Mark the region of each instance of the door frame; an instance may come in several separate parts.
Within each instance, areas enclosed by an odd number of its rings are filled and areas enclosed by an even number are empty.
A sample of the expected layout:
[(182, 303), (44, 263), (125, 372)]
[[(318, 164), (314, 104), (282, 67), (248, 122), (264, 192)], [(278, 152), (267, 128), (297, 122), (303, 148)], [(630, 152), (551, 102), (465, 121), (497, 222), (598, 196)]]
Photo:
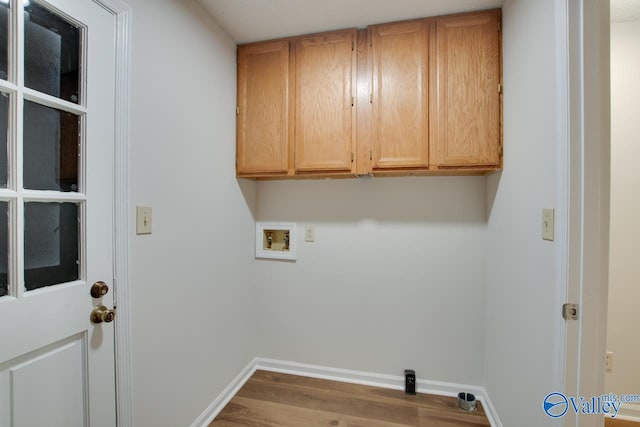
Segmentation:
[(129, 261), (129, 168), (128, 163), (130, 118), (131, 22), (131, 8), (120, 0), (92, 0), (113, 15), (115, 19), (116, 31), (115, 45), (116, 65), (115, 99), (114, 178), (114, 276), (113, 280), (114, 298), (114, 305), (117, 309), (117, 317), (114, 323), (115, 331), (116, 410), (117, 427), (132, 427), (132, 392), (131, 388), (132, 374), (130, 314)]
[[(559, 206), (564, 215), (565, 226), (559, 256), (561, 283), (561, 302), (575, 302), (580, 304), (578, 321), (566, 321), (559, 335), (560, 389), (568, 396), (583, 396), (587, 398), (605, 393), (604, 355), (606, 350), (609, 254), (610, 168), (610, 22), (609, 1), (557, 0), (556, 5), (556, 28), (558, 32), (559, 122), (560, 149), (559, 160)], [(569, 411), (562, 421), (564, 427), (594, 427), (603, 425), (600, 416), (577, 416)]]

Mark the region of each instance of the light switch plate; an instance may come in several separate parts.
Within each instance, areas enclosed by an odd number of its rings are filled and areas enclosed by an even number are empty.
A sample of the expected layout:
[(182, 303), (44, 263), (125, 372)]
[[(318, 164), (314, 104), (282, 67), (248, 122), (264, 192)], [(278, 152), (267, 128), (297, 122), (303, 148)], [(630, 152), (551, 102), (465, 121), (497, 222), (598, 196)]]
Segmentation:
[(145, 206), (137, 206), (136, 211), (136, 234), (140, 235), (151, 234), (152, 232), (152, 208)]
[(315, 242), (315, 227), (312, 225), (306, 225), (305, 228), (305, 242)]
[(542, 237), (544, 240), (553, 241), (554, 239), (554, 209), (542, 209)]

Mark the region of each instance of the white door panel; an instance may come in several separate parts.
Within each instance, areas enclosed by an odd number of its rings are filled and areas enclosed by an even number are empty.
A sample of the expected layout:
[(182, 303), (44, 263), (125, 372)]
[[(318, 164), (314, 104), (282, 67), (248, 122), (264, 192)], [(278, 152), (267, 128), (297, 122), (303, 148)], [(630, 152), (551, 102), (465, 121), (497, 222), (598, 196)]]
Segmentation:
[[(86, 376), (83, 367), (86, 356), (86, 340), (84, 334), (71, 339), (58, 343), (40, 354), (34, 354), (25, 361), (9, 369), (11, 395), (13, 399), (13, 424), (17, 427), (23, 427), (44, 425), (59, 426), (83, 426), (86, 421), (87, 410), (85, 403), (85, 381)], [(60, 387), (62, 383), (65, 393), (60, 393)]]
[[(37, 13), (14, 9), (20, 1), (12, 0), (13, 32), (9, 37), (15, 55), (9, 55), (9, 80), (0, 82), (0, 90), (11, 98), (11, 113), (8, 120), (11, 138), (8, 144), (9, 182), (6, 189), (0, 189), (0, 200), (9, 203), (9, 295), (0, 298), (0, 427), (54, 426), (67, 427), (79, 426), (112, 427), (116, 425), (115, 398), (114, 323), (92, 324), (89, 319), (91, 309), (100, 304), (113, 308), (114, 210), (115, 19), (113, 14), (91, 0), (32, 0), (31, 4), (49, 11), (81, 30), (79, 95), (65, 97), (65, 88), (58, 90), (56, 79), (42, 83), (38, 69), (27, 76), (22, 67), (26, 56), (23, 49), (42, 49), (48, 60), (42, 70), (59, 68), (62, 82), (69, 57), (59, 46), (64, 31), (50, 30), (45, 24), (39, 23)], [(60, 164), (45, 165), (46, 156), (33, 156), (49, 148), (47, 129), (33, 128), (49, 120), (54, 140), (66, 132), (63, 120), (70, 121), (67, 112), (77, 116), (79, 140), (76, 187), (58, 190), (45, 187), (53, 180), (63, 180), (63, 150), (55, 147), (52, 157), (59, 156)], [(66, 256), (64, 234), (67, 230), (71, 244), (77, 236), (77, 277), (69, 282), (29, 290), (25, 288), (31, 270), (41, 270), (40, 276), (47, 278), (47, 269)], [(90, 296), (91, 285), (98, 281), (105, 281), (112, 289), (98, 300)], [(42, 148), (23, 147), (23, 137), (41, 142)], [(42, 179), (24, 179), (29, 169), (37, 169)], [(41, 114), (31, 121), (24, 117), (37, 109)], [(38, 234), (47, 233), (56, 238), (46, 243)], [(33, 31), (27, 39), (23, 33), (28, 25)], [(62, 206), (62, 202), (77, 204), (77, 213), (71, 204)]]

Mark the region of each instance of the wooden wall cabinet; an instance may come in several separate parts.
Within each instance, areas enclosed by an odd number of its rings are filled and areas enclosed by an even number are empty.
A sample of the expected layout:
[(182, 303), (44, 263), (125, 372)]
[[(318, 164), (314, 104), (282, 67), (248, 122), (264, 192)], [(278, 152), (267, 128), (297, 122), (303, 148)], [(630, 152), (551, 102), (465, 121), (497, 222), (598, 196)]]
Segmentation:
[(316, 175), (331, 176), (354, 173), (355, 125), (354, 97), (356, 64), (355, 50), (356, 30), (347, 30), (282, 40), (238, 46), (237, 129), (237, 143), (236, 168), (238, 176), (258, 178)]
[(289, 41), (277, 41), (275, 42), (238, 47), (237, 130), (236, 170), (238, 176), (286, 175), (288, 170), (289, 134)]
[(493, 10), (370, 26), (366, 31), (346, 30), (241, 46), (238, 50), (237, 176), (254, 178), (355, 176), (361, 174), (385, 175), (430, 174), (485, 174), (502, 168), (501, 37), (501, 10)]
[(499, 9), (490, 11), (371, 26), (369, 27), (372, 93), (372, 170), (373, 174), (440, 173), (485, 173), (500, 169), (502, 162), (501, 105), (501, 17)]
[(436, 19), (437, 47), (435, 57), (437, 75), (431, 103), (432, 131), (431, 156), (432, 168), (445, 169), (481, 169), (494, 170), (501, 167), (502, 153), (501, 106), (501, 20), (499, 10), (460, 16), (445, 17)]
[(372, 66), (371, 110), (372, 118), (371, 122), (372, 170), (404, 168), (428, 168), (429, 126), (429, 112), (428, 108), (429, 90), (429, 43), (432, 37), (432, 21), (417, 21), (369, 26), (370, 51)]
[(296, 174), (314, 172), (326, 173), (337, 172), (350, 173), (354, 167), (355, 135), (354, 89), (356, 77), (356, 62), (355, 51), (356, 29), (301, 38), (295, 41), (295, 128), (294, 141)]

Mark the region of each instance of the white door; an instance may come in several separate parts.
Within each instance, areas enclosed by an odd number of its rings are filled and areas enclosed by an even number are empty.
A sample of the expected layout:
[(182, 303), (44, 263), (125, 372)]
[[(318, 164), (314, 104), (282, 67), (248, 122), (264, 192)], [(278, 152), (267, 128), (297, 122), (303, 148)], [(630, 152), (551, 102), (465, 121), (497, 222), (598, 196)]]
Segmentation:
[(115, 426), (114, 323), (91, 323), (90, 314), (98, 304), (113, 308), (113, 289), (99, 299), (89, 295), (93, 284), (101, 280), (111, 287), (113, 281), (114, 237), (114, 145), (115, 17), (91, 0), (0, 0), (0, 427), (34, 427)]

